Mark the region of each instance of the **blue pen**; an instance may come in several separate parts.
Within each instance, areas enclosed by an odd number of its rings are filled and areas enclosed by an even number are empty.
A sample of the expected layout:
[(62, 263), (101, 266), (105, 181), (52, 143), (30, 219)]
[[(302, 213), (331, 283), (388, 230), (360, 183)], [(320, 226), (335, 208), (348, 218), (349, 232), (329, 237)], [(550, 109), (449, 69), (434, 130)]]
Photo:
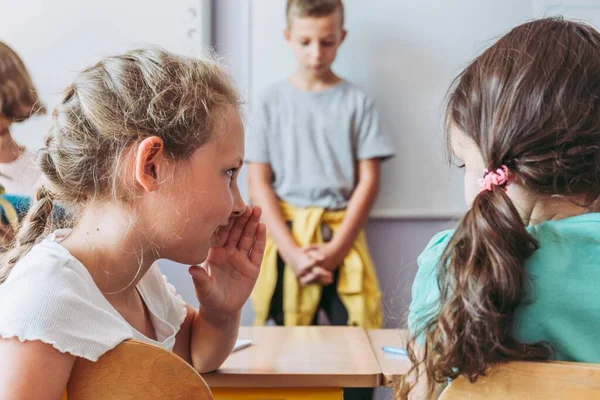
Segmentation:
[(407, 356), (407, 351), (404, 349), (396, 347), (386, 346), (381, 348), (383, 349), (382, 350), (387, 353), (397, 355)]

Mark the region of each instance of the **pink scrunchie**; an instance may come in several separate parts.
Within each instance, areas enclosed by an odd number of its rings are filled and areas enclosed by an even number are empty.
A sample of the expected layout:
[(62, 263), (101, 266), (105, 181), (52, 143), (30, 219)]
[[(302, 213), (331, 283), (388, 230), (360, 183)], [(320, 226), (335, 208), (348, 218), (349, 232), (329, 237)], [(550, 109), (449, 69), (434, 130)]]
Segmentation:
[(487, 169), (484, 170), (484, 177), (477, 180), (477, 183), (481, 186), (482, 190), (492, 191), (493, 186), (500, 186), (509, 184), (508, 169), (505, 165), (501, 165), (503, 166), (495, 171), (491, 171), (491, 172)]

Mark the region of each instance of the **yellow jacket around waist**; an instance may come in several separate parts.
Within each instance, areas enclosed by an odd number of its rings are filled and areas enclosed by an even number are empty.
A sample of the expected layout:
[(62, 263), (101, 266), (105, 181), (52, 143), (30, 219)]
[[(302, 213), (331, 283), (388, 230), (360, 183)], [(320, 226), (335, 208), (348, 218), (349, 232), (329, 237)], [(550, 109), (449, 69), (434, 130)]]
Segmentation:
[[(339, 277), (337, 285), (337, 292), (348, 313), (348, 325), (362, 326), (367, 329), (381, 328), (382, 324), (381, 294), (374, 266), (369, 254), (364, 230), (361, 230), (350, 250), (339, 267)], [(298, 245), (302, 247), (317, 243), (323, 243), (321, 228), (322, 223), (328, 224), (335, 236), (345, 215), (345, 210), (331, 211), (316, 207), (298, 208), (282, 202), (281, 207), (286, 221), (292, 221), (292, 233)], [(289, 326), (310, 325), (320, 301), (322, 290), (322, 285), (312, 284), (305, 287), (300, 286), (295, 274), (289, 265), (284, 267), (283, 288), (284, 325)], [(261, 270), (258, 280), (251, 296), (255, 313), (255, 325), (264, 325), (268, 319), (271, 299), (277, 282), (277, 263), (278, 249), (273, 239), (268, 236)]]

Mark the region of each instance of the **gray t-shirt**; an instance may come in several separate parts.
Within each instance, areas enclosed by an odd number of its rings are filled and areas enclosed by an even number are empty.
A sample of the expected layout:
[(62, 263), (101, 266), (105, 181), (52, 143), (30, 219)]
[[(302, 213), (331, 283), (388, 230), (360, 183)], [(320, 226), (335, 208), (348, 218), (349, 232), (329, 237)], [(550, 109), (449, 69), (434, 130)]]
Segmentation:
[(395, 154), (390, 138), (380, 131), (379, 118), (372, 100), (356, 87), (345, 80), (322, 92), (308, 92), (297, 89), (286, 80), (271, 85), (256, 106), (246, 142), (246, 162), (269, 163), (274, 173), (273, 189), (281, 200), (298, 207), (321, 207), (332, 210), (341, 209), (346, 207), (356, 184), (356, 166), (358, 161), (375, 158), (389, 158)]

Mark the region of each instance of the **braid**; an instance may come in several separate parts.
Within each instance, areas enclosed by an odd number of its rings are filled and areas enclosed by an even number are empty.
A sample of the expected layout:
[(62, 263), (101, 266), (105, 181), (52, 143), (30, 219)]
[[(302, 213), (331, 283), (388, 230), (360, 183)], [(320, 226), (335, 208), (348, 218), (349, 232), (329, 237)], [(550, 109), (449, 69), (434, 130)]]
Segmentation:
[(44, 235), (52, 215), (53, 207), (53, 197), (43, 184), (36, 189), (35, 197), (35, 201), (17, 232), (14, 248), (3, 255), (0, 262), (0, 285), (5, 281), (16, 262), (29, 252), (38, 239)]

